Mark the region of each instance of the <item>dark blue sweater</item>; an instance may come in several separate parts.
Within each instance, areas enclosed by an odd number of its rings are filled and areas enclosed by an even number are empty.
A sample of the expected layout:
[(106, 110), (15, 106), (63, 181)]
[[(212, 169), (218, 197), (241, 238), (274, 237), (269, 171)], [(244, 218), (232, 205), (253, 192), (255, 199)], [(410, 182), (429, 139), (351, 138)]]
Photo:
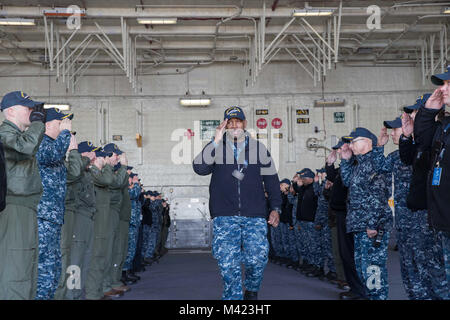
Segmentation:
[[(259, 217), (266, 218), (266, 202), (264, 192), (265, 189), (269, 196), (270, 210), (281, 209), (281, 199), (279, 183), (279, 178), (273, 161), (269, 153), (264, 145), (256, 140), (249, 138), (248, 143), (243, 151), (239, 155), (238, 162), (234, 157), (234, 153), (225, 136), (216, 148), (212, 142), (208, 143), (200, 154), (193, 160), (193, 168), (196, 173), (200, 175), (207, 175), (212, 174), (209, 188), (210, 194), (209, 207), (211, 217), (222, 216), (236, 216)], [(245, 164), (245, 162), (249, 163), (243, 171), (245, 175), (241, 182), (232, 175), (234, 170), (240, 170)]]

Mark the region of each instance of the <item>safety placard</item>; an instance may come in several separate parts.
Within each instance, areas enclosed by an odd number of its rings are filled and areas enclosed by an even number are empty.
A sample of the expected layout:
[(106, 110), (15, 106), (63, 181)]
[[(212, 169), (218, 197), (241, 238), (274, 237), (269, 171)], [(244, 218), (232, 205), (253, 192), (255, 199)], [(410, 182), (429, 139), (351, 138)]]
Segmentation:
[(269, 114), (268, 109), (256, 109), (256, 115), (267, 115)]
[(309, 115), (309, 109), (297, 109), (296, 111), (296, 115)]
[(263, 118), (259, 118), (256, 123), (257, 127), (260, 129), (265, 129), (267, 126), (267, 120)]
[(300, 124), (310, 123), (310, 122), (309, 118), (297, 118), (297, 123)]
[(273, 128), (277, 129), (281, 128), (282, 124), (282, 120), (279, 118), (274, 118), (271, 123)]
[(274, 133), (273, 137), (276, 139), (282, 139), (283, 137), (283, 133)]
[(257, 133), (257, 139), (267, 139), (268, 137), (269, 136), (265, 133)]
[(201, 140), (211, 140), (215, 135), (216, 129), (220, 124), (220, 120), (200, 120), (200, 134)]
[(345, 112), (334, 112), (334, 122), (337, 123), (344, 123), (345, 121)]

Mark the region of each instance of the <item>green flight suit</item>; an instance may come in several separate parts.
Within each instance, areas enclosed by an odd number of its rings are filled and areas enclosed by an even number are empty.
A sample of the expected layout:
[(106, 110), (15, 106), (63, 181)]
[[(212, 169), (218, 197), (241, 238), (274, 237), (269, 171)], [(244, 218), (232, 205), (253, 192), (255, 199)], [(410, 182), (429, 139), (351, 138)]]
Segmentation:
[(115, 259), (114, 264), (118, 266), (115, 269), (115, 274), (113, 280), (113, 287), (118, 287), (122, 284), (120, 280), (122, 275), (122, 270), (127, 256), (128, 250), (128, 243), (129, 225), (130, 223), (132, 206), (128, 190), (128, 173), (127, 175), (127, 183), (122, 189), (122, 204), (121, 209), (119, 215), (119, 250), (118, 254)]
[(59, 280), (58, 287), (55, 293), (54, 299), (59, 300), (64, 298), (66, 286), (66, 282), (69, 275), (67, 272), (67, 267), (70, 266), (70, 249), (73, 237), (74, 213), (76, 209), (77, 185), (76, 183), (81, 177), (83, 162), (77, 149), (69, 151), (68, 161), (66, 161), (67, 175), (67, 188), (65, 202), (64, 222), (61, 231), (61, 275)]
[(45, 127), (43, 123), (38, 121), (32, 122), (28, 129), (23, 132), (12, 122), (5, 120), (0, 126), (0, 139), (3, 144), (6, 163), (5, 164), (7, 179), (6, 207), (0, 214), (0, 300), (13, 299), (34, 299), (36, 295), (37, 283), (38, 248), (37, 208), (43, 189), (35, 155), (44, 135)]
[(103, 284), (106, 266), (107, 244), (110, 231), (109, 225), (110, 223), (110, 195), (109, 186), (112, 184), (114, 176), (113, 169), (110, 165), (105, 165), (101, 171), (97, 167), (93, 166), (90, 167), (90, 171), (93, 179), (96, 198), (96, 211), (94, 217), (94, 236), (91, 259), (88, 271), (86, 286), (86, 299), (91, 299), (96, 300), (104, 297)]
[[(126, 170), (126, 166), (121, 166), (113, 175), (113, 181), (109, 187), (110, 195), (110, 209), (108, 223), (108, 235), (106, 249), (106, 264), (103, 285), (103, 292), (105, 293), (112, 290), (116, 271), (118, 267), (115, 263), (119, 260), (117, 256), (120, 256), (119, 227), (119, 217), (123, 196), (122, 189), (124, 185), (128, 185), (128, 175)], [(122, 285), (121, 283), (115, 287)]]

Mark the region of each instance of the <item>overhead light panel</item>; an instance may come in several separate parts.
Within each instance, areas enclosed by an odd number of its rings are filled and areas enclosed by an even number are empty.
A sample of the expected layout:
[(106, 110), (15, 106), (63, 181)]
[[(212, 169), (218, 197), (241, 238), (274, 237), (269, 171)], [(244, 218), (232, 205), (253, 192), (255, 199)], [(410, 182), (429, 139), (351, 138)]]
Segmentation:
[(45, 103), (44, 105), (44, 109), (47, 109), (54, 108), (58, 109), (62, 111), (66, 111), (70, 110), (70, 105), (68, 104), (57, 104)]
[(293, 11), (293, 15), (294, 17), (301, 16), (329, 16), (333, 14), (334, 13), (334, 9), (315, 9), (309, 8), (311, 9), (297, 9)]
[(211, 104), (211, 99), (209, 98), (181, 98), (180, 100), (180, 104), (184, 106), (207, 106)]
[(35, 23), (34, 19), (13, 18), (12, 18), (1, 18), (0, 21), (0, 25), (20, 26), (34, 26), (35, 24)]
[(139, 24), (154, 24), (152, 25), (161, 24), (176, 24), (177, 22), (177, 18), (138, 18), (137, 20)]
[(442, 13), (445, 14), (450, 14), (450, 7), (446, 7), (443, 11)]

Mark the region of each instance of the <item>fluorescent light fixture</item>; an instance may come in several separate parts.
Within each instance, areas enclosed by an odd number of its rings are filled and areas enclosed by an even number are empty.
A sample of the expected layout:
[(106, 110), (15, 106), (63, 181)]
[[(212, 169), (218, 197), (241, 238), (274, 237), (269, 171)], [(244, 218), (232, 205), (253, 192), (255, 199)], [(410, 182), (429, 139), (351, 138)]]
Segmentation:
[(180, 100), (180, 104), (184, 106), (207, 106), (211, 104), (211, 99), (209, 98), (181, 98)]
[(443, 11), (442, 13), (445, 14), (450, 14), (450, 7), (446, 7)]
[(137, 20), (139, 24), (176, 24), (177, 22), (177, 18), (138, 18)]
[(13, 18), (12, 18), (0, 18), (0, 25), (22, 26), (34, 26), (35, 24), (34, 19)]
[(334, 10), (335, 9), (297, 9), (293, 11), (293, 15), (294, 17), (301, 16), (329, 16), (333, 14)]
[(68, 104), (50, 104), (45, 103), (44, 105), (44, 109), (56, 108), (62, 111), (65, 111), (70, 110), (70, 105)]
[(86, 14), (86, 10), (76, 7), (74, 8), (70, 6), (66, 8), (57, 8), (47, 9), (43, 10), (44, 15), (50, 17), (69, 17), (75, 15), (83, 16), (83, 18)]

